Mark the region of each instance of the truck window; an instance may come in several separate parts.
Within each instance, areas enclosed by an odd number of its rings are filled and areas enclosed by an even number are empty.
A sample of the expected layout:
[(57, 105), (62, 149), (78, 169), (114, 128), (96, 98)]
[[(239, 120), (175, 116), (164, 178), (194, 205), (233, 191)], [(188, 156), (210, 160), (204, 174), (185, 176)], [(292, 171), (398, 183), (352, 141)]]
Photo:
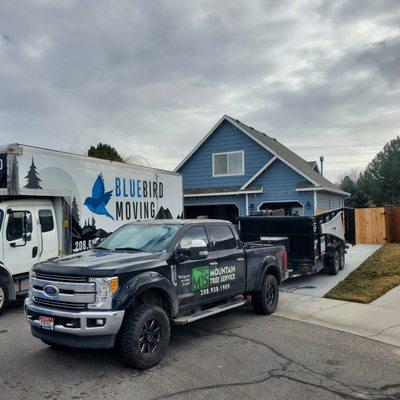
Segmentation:
[(3, 219), (4, 214), (3, 210), (0, 210), (0, 228), (1, 230)]
[(26, 232), (31, 234), (32, 230), (32, 216), (30, 212), (22, 211), (15, 211), (9, 214), (6, 232), (6, 236), (8, 241), (14, 241), (22, 238), (24, 232), (23, 225), (24, 221), (24, 217), (26, 214)]
[(179, 247), (183, 249), (189, 249), (191, 246), (192, 241), (196, 239), (200, 239), (204, 241), (207, 245), (207, 247), (209, 243), (207, 235), (205, 230), (203, 226), (192, 226), (194, 227), (189, 227), (185, 232), (179, 244)]
[(51, 210), (39, 210), (39, 219), (41, 226), (42, 233), (48, 232), (53, 230), (54, 228), (54, 223), (52, 214)]
[(213, 240), (214, 244), (213, 250), (215, 251), (233, 249), (237, 248), (237, 241), (234, 236), (229, 226), (225, 225), (211, 225), (207, 228), (210, 230)]
[(137, 251), (158, 252), (164, 251), (175, 237), (180, 228), (180, 225), (169, 224), (129, 224), (122, 227), (113, 233), (101, 242), (97, 248), (102, 249), (114, 250), (123, 249), (136, 249)]

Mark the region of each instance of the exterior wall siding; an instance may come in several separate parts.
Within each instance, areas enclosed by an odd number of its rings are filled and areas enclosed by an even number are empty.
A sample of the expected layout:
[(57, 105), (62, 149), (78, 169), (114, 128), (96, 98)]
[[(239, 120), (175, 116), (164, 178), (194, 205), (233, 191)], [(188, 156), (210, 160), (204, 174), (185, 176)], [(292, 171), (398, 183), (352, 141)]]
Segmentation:
[[(179, 171), (183, 177), (183, 189), (193, 188), (192, 189), (215, 187), (236, 186), (241, 186), (246, 182), (264, 165), (274, 156), (230, 123), (225, 120), (181, 168)], [(244, 150), (245, 175), (226, 177), (212, 177), (212, 154), (231, 151), (238, 151)]]
[(344, 197), (333, 193), (323, 191), (319, 191), (318, 193), (317, 191), (317, 210), (320, 211), (325, 211), (339, 208), (343, 207), (344, 203)]
[[(225, 120), (188, 160), (179, 170), (182, 175), (184, 189), (196, 189), (232, 186), (241, 186), (245, 183), (255, 174), (274, 156), (229, 122)], [(263, 194), (248, 194), (249, 210), (246, 210), (246, 195), (186, 197), (183, 205), (200, 205), (235, 204), (239, 209), (239, 214), (242, 216), (251, 211), (257, 211), (262, 202), (297, 201), (303, 205), (304, 215), (309, 216), (314, 215), (314, 191), (296, 192), (297, 184), (305, 180), (305, 178), (281, 161), (276, 159), (261, 175), (257, 177), (253, 184), (263, 186)], [(226, 177), (212, 177), (212, 153), (244, 150), (245, 175)], [(321, 211), (342, 207), (344, 202), (343, 196), (327, 192), (317, 192), (317, 201), (316, 210)]]
[(255, 184), (263, 185), (263, 194), (249, 195), (249, 203), (253, 203), (256, 211), (263, 202), (270, 201), (299, 201), (304, 207), (304, 211), (305, 215), (314, 215), (314, 196), (313, 192), (296, 192), (297, 183), (306, 179), (299, 174), (280, 160), (277, 160), (255, 180)]

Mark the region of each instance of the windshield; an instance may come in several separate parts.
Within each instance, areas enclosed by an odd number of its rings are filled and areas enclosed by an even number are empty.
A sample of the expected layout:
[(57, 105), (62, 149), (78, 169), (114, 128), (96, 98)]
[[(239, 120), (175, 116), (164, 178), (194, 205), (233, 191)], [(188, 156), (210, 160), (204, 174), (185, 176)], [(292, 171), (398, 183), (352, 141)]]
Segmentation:
[(158, 252), (164, 251), (171, 242), (180, 228), (180, 225), (167, 224), (147, 225), (138, 224), (136, 225), (126, 225), (112, 234), (99, 244), (98, 248), (102, 249), (115, 250)]

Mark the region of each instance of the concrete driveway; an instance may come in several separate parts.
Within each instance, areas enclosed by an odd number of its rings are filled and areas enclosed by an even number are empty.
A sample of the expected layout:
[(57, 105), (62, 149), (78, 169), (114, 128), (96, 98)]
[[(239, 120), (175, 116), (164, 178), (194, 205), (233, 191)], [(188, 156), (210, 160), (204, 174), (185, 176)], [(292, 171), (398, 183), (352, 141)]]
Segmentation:
[(309, 295), (318, 297), (322, 297), (330, 290), (343, 280), (353, 271), (366, 259), (382, 246), (380, 245), (359, 244), (355, 246), (350, 246), (347, 250), (345, 266), (344, 270), (340, 271), (338, 275), (334, 276), (330, 275), (325, 272), (304, 277), (295, 278), (288, 280), (281, 285), (281, 290), (288, 292)]

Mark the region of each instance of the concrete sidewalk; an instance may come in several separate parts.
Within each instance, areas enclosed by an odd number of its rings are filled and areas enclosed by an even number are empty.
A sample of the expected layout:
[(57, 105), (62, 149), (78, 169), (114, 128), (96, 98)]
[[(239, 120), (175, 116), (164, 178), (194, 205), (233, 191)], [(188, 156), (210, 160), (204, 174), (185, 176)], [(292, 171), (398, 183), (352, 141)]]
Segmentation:
[(326, 293), (347, 277), (350, 273), (356, 269), (371, 255), (381, 247), (381, 245), (358, 244), (360, 245), (352, 246), (347, 250), (345, 266), (344, 270), (340, 271), (338, 275), (333, 276), (323, 272), (316, 274), (297, 278), (289, 279), (282, 283), (281, 289), (287, 292), (323, 297)]
[(302, 294), (281, 292), (280, 297), (279, 305), (275, 315), (328, 327), (396, 346), (400, 347), (400, 285), (371, 304), (362, 304), (316, 297)]

